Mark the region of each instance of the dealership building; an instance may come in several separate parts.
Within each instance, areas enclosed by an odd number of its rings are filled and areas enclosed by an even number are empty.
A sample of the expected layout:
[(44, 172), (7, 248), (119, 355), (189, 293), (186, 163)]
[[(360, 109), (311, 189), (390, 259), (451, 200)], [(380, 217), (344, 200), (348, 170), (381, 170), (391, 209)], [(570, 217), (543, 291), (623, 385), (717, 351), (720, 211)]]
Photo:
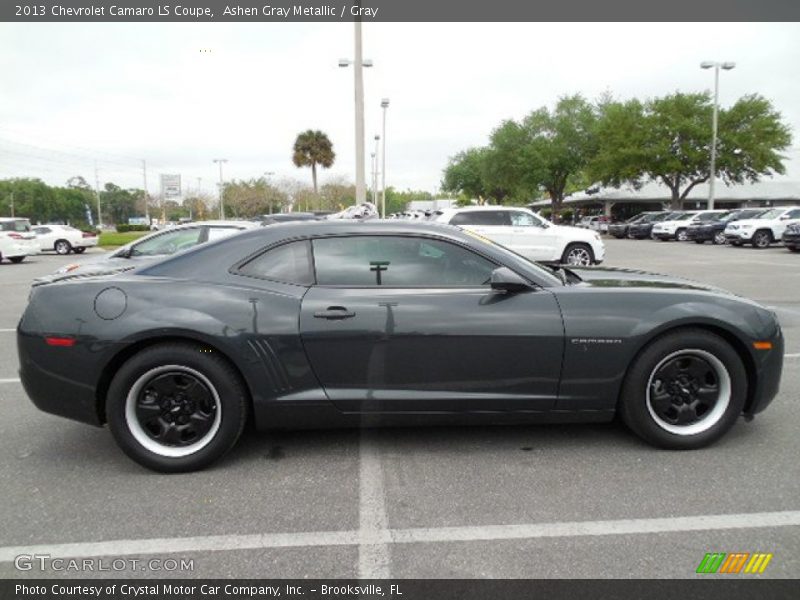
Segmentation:
[[(670, 207), (672, 193), (665, 184), (650, 182), (637, 189), (631, 186), (614, 187), (597, 187), (565, 197), (563, 208), (573, 208), (583, 214), (603, 214), (620, 218), (625, 218), (646, 210), (659, 210)], [(800, 205), (800, 181), (783, 179), (766, 179), (759, 182), (728, 186), (718, 181), (715, 190), (715, 208), (722, 209)], [(709, 192), (709, 184), (699, 184), (692, 189), (682, 204), (683, 209), (705, 209)], [(544, 199), (530, 204), (532, 209), (537, 211), (550, 206), (550, 199)]]

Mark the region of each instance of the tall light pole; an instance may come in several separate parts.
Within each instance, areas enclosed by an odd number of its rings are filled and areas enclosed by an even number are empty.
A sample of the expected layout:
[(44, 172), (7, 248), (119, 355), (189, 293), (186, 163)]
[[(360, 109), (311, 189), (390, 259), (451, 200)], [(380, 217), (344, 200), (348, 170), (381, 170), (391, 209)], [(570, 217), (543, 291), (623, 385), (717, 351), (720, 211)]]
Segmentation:
[(713, 108), (712, 127), (712, 139), (710, 163), (709, 190), (709, 195), (707, 205), (708, 210), (714, 210), (716, 169), (716, 157), (718, 126), (718, 106), (719, 84), (719, 69), (732, 70), (735, 66), (735, 62), (723, 62), (705, 61), (700, 64), (702, 69), (714, 68), (715, 73), (714, 102)]
[(380, 135), (376, 134), (374, 137), (375, 143), (375, 150), (373, 156), (375, 157), (374, 162), (374, 173), (373, 194), (372, 199), (373, 203), (377, 209), (379, 205), (378, 196), (379, 167), (379, 162), (378, 158), (379, 154)]
[(269, 214), (273, 214), (273, 208), (272, 201), (268, 199), (268, 192), (269, 180), (271, 176), (276, 173), (269, 171), (264, 172), (265, 180), (265, 199), (267, 199), (269, 207)]
[(363, 67), (373, 67), (372, 60), (363, 60), (362, 46), (361, 21), (359, 17), (354, 21), (355, 31), (355, 56), (353, 61), (346, 59), (339, 59), (339, 67), (354, 66), (355, 117), (356, 183), (356, 204), (363, 204), (366, 200), (364, 132), (364, 100), (363, 77)]
[(213, 162), (219, 164), (219, 209), (220, 219), (224, 220), (224, 194), (223, 171), (223, 164), (229, 161), (227, 159), (222, 158), (220, 159), (213, 159)]
[(376, 170), (376, 166), (377, 160), (376, 153), (372, 152), (370, 155), (371, 159), (371, 180), (370, 184), (371, 192), (371, 199), (374, 204), (375, 202), (375, 195), (376, 177), (377, 179)]
[(146, 160), (142, 159), (143, 178), (144, 190), (145, 217), (146, 218), (148, 227), (151, 225), (149, 211), (148, 191), (147, 180), (147, 173)]
[(386, 199), (386, 119), (387, 109), (389, 105), (389, 98), (383, 98), (381, 102), (381, 106), (383, 110), (382, 119), (382, 146), (381, 159), (382, 163), (381, 172), (382, 183), (381, 186), (381, 217), (385, 219)]

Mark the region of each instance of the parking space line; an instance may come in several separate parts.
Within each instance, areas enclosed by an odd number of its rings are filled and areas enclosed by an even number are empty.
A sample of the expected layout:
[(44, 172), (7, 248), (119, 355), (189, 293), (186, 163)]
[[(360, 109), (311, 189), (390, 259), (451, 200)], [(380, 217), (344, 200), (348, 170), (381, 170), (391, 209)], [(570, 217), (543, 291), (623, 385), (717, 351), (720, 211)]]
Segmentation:
[(0, 333), (7, 333), (16, 332), (16, 328), (0, 328)]
[(385, 500), (383, 467), (380, 458), (377, 442), (373, 431), (362, 428), (359, 443), (359, 529), (358, 575), (359, 579), (389, 579), (389, 553), (388, 544), (390, 540)]
[(20, 383), (20, 379), (18, 378), (0, 378), (0, 384), (16, 383)]
[[(769, 528), (800, 526), (800, 511), (778, 511), (772, 512), (594, 521), (428, 528), (384, 529), (371, 541), (385, 549), (388, 559), (388, 544), (468, 542), (473, 541), (496, 541), (572, 537), (696, 532), (701, 531)], [(95, 542), (0, 547), (0, 562), (12, 562), (18, 555), (46, 554), (60, 558), (72, 558), (231, 551), (294, 547), (349, 546), (357, 545), (361, 548), (364, 541), (363, 530), (335, 531), (204, 536), (177, 538), (136, 539)], [(380, 569), (374, 571), (364, 575), (379, 574)], [(361, 563), (358, 576), (362, 577)], [(385, 567), (388, 574), (388, 560)]]

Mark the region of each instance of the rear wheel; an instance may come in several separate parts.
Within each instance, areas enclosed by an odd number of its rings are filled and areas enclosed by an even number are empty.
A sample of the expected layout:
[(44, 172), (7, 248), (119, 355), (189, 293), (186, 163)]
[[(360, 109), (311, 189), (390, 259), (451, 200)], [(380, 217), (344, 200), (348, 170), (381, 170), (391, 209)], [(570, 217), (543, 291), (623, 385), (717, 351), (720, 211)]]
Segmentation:
[(675, 235), (677, 241), (687, 241), (688, 237), (687, 236), (687, 232), (685, 228), (680, 228), (682, 229), (678, 229)]
[(704, 244), (706, 240), (696, 239), (693, 241), (697, 244)]
[(247, 391), (237, 372), (224, 358), (202, 346), (192, 344), (172, 343), (147, 348), (124, 363), (111, 382), (106, 402), (106, 409), (109, 426), (117, 443), (128, 456), (145, 467), (162, 472), (186, 472), (204, 468), (231, 449), (241, 434), (246, 418)]
[(71, 244), (66, 240), (57, 240), (54, 245), (54, 249), (58, 255), (67, 255), (72, 249)]
[(72, 250), (77, 254), (81, 254), (85, 252), (86, 248), (84, 247), (76, 247)]
[(792, 245), (787, 245), (786, 247), (792, 252), (796, 252), (800, 251), (800, 247)]
[(653, 341), (634, 361), (625, 380), (620, 400), (620, 413), (627, 426), (652, 445), (672, 449), (694, 449), (713, 443), (731, 428), (743, 409), (747, 392), (747, 378), (741, 359), (728, 342), (713, 333), (696, 329), (684, 329), (666, 335)]
[(566, 247), (562, 256), (561, 262), (564, 264), (576, 266), (588, 266), (594, 264), (594, 255), (592, 249), (588, 244), (578, 243), (573, 243)]
[(761, 249), (768, 248), (772, 242), (772, 236), (770, 232), (766, 230), (759, 230), (754, 234), (751, 242), (754, 247)]
[(13, 257), (9, 257), (9, 261), (13, 263), (18, 264), (22, 262), (25, 258), (25, 256), (17, 256)]

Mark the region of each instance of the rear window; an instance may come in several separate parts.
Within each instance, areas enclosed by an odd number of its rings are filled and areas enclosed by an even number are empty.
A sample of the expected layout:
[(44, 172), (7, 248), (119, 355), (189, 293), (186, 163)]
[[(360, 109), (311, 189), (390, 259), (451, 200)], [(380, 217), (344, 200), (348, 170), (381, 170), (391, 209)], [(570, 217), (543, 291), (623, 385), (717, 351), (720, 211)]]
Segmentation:
[(471, 225), (494, 226), (510, 226), (511, 222), (507, 211), (467, 211), (458, 213), (451, 218), (450, 224), (455, 225)]
[(238, 269), (238, 273), (242, 275), (306, 286), (314, 283), (309, 241), (297, 241), (285, 244), (269, 250), (246, 263)]
[(27, 220), (14, 220), (12, 221), (6, 221), (0, 222), (0, 231), (15, 232), (30, 232), (30, 222)]

